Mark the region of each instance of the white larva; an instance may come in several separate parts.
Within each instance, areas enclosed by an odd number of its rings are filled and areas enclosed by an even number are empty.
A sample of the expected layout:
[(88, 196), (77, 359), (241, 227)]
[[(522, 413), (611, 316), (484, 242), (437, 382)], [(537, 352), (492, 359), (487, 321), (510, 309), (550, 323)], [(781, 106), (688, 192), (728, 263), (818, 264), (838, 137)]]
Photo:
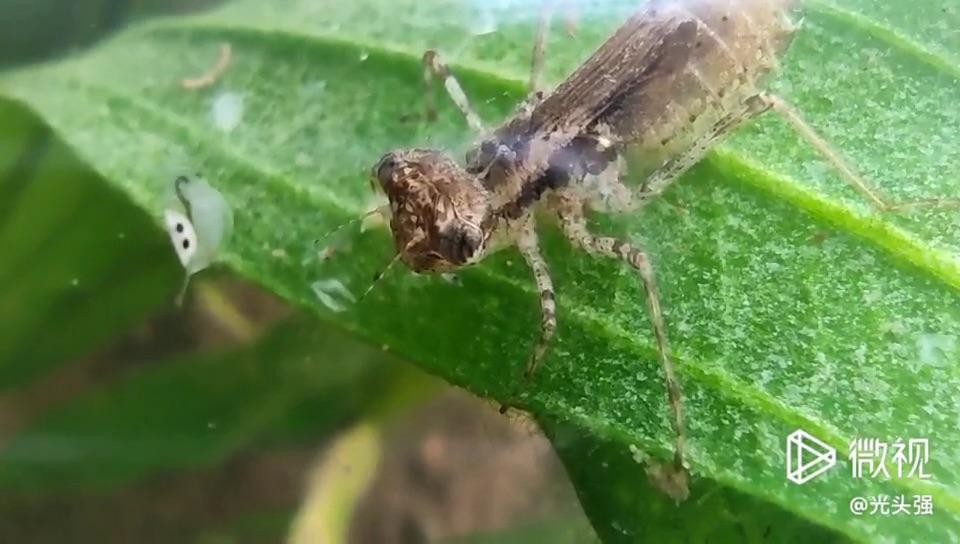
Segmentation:
[(164, 220), (173, 247), (186, 273), (184, 284), (178, 299), (178, 304), (182, 299), (188, 284), (190, 276), (210, 266), (216, 259), (232, 233), (233, 223), (232, 210), (221, 193), (212, 187), (198, 176), (189, 177), (179, 176), (174, 183), (175, 196), (164, 213)]

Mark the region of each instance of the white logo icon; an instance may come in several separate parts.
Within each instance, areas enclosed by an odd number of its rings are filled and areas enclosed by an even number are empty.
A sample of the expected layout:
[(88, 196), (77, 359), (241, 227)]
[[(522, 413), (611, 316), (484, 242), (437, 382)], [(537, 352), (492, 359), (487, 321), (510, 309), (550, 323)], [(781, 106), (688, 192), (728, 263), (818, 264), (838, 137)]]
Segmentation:
[(788, 480), (798, 484), (803, 484), (824, 473), (836, 464), (836, 450), (825, 443), (802, 430), (798, 429), (787, 437), (787, 457), (786, 472)]

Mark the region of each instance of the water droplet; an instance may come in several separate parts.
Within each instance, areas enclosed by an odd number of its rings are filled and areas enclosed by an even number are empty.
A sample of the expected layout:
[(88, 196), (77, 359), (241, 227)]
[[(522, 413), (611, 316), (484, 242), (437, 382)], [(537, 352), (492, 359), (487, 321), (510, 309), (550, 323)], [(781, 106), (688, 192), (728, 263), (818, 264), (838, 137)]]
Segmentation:
[(222, 131), (228, 133), (235, 129), (241, 123), (244, 111), (244, 103), (242, 95), (232, 92), (222, 92), (215, 97), (211, 109), (212, 118), (215, 126)]
[(311, 288), (318, 299), (322, 304), (332, 311), (337, 313), (345, 311), (346, 307), (343, 301), (353, 303), (357, 301), (352, 293), (337, 279), (327, 279), (325, 280), (317, 280), (311, 284)]
[(947, 365), (957, 350), (957, 337), (943, 334), (928, 333), (919, 335), (916, 342), (919, 361), (923, 364), (940, 367)]
[(451, 273), (444, 273), (439, 276), (446, 282), (459, 287), (463, 285), (461, 278), (457, 274)]
[(301, 91), (304, 96), (308, 98), (315, 98), (321, 95), (325, 92), (327, 85), (327, 81), (322, 79), (309, 82), (304, 85)]
[(492, 13), (488, 10), (482, 10), (471, 26), (471, 33), (476, 36), (481, 36), (493, 33), (497, 31), (498, 25), (497, 21)]

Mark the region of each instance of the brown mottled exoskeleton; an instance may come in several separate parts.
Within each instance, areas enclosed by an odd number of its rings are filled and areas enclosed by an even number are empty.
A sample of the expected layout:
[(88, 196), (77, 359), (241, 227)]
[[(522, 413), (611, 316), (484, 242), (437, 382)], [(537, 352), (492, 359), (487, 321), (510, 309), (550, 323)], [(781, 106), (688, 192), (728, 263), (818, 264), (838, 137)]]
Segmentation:
[[(623, 260), (638, 272), (646, 291), (646, 302), (665, 376), (676, 439), (673, 467), (658, 469), (656, 482), (677, 499), (686, 496), (687, 477), (683, 462), (683, 410), (650, 258), (637, 244), (593, 234), (588, 228), (584, 209), (633, 211), (660, 194), (717, 143), (743, 123), (767, 111), (776, 111), (832, 164), (841, 176), (882, 211), (918, 205), (958, 205), (955, 201), (938, 200), (892, 205), (847, 165), (785, 101), (762, 90), (762, 78), (777, 67), (777, 60), (797, 30), (794, 12), (799, 0), (652, 0), (620, 27), (589, 59), (550, 94), (536, 88), (543, 60), (545, 30), (549, 23), (549, 9), (541, 20), (533, 55), (530, 96), (513, 117), (487, 135), (468, 153), (463, 167), (441, 151), (419, 149), (389, 152), (373, 167), (373, 175), (389, 199), (390, 224), (399, 258), (415, 272), (444, 272), (475, 264), (494, 251), (515, 244), (532, 270), (539, 290), (542, 315), (540, 334), (525, 371), (529, 378), (543, 359), (556, 328), (555, 295), (548, 268), (539, 251), (532, 210), (539, 205), (556, 216), (566, 237), (589, 253)], [(439, 78), (473, 130), (486, 131), (456, 80), (434, 51), (424, 54), (427, 83)], [(656, 166), (635, 188), (624, 184), (623, 153), (628, 147), (641, 156), (654, 157)], [(428, 111), (433, 107), (432, 93), (428, 95)]]

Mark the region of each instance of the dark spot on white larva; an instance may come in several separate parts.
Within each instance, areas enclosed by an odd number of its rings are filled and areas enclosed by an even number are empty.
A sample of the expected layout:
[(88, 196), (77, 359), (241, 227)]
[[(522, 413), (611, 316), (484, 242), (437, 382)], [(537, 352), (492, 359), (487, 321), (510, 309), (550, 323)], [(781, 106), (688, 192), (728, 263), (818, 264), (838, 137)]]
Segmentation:
[(177, 223), (175, 228), (176, 230), (176, 232), (181, 233), (184, 231), (184, 227), (182, 223)]
[(190, 247), (190, 243), (188, 239), (187, 241), (186, 239), (182, 241), (182, 245), (183, 249), (187, 249)]

